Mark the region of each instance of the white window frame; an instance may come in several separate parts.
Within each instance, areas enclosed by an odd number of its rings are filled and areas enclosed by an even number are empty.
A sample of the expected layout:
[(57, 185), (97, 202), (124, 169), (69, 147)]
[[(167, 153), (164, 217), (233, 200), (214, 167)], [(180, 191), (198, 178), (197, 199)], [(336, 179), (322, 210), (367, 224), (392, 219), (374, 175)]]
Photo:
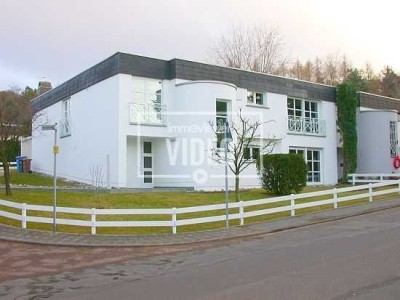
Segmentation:
[(397, 125), (398, 127), (398, 122), (396, 121), (390, 121), (389, 127), (390, 131), (390, 155), (393, 159), (398, 153), (398, 131)]
[[(225, 119), (225, 120), (229, 125), (230, 119), (230, 101), (228, 100), (216, 98), (215, 105), (217, 105), (217, 102), (221, 102), (226, 103), (226, 115), (218, 115), (217, 109), (215, 107), (216, 121), (216, 131), (217, 135), (223, 133), (219, 130), (219, 128), (218, 119), (221, 118)], [(219, 145), (218, 136), (217, 136), (216, 145), (217, 149), (224, 149), (220, 147), (222, 145)]]
[[(143, 172), (142, 173), (143, 179), (142, 184), (145, 186), (153, 186), (154, 184), (154, 157), (153, 153), (154, 151), (153, 147), (154, 145), (152, 141), (148, 140), (143, 140), (142, 143), (142, 168)], [(145, 157), (147, 157), (151, 158), (151, 162), (152, 164), (151, 168), (147, 168), (145, 167), (144, 162)], [(145, 153), (145, 143), (150, 143), (151, 147), (151, 152), (149, 153)], [(145, 172), (151, 172), (151, 182), (145, 182), (146, 178)]]
[[(288, 117), (299, 117), (310, 120), (315, 119), (319, 120), (320, 118), (321, 105), (320, 101), (316, 100), (303, 99), (299, 98), (291, 97), (287, 97), (287, 111)], [(301, 103), (301, 107), (300, 109), (296, 109), (296, 101), (300, 101)], [(289, 99), (293, 99), (293, 108), (289, 108)], [(316, 104), (316, 111), (312, 111), (311, 108), (312, 104)], [(307, 111), (306, 108), (306, 103), (310, 104), (309, 105), (309, 109)], [(293, 115), (289, 115), (289, 111), (293, 111)], [(312, 117), (311, 116), (312, 113), (316, 114), (316, 116)], [(300, 112), (300, 115), (296, 115), (296, 112)], [(309, 116), (306, 116), (307, 113), (309, 113)]]
[(65, 119), (69, 118), (70, 116), (70, 98), (62, 100), (62, 118)]
[[(323, 153), (322, 149), (317, 148), (297, 147), (289, 147), (289, 153), (291, 153), (291, 151), (295, 151), (297, 155), (299, 151), (303, 151), (303, 156), (305, 161), (307, 165), (307, 182), (308, 185), (317, 184), (321, 184), (323, 181), (323, 163), (322, 156), (323, 158)], [(312, 152), (312, 156), (311, 160), (308, 160), (308, 151), (318, 151), (319, 153), (319, 160), (314, 160), (314, 155)], [(319, 163), (319, 171), (315, 171), (314, 169), (314, 165), (315, 161)], [(314, 173), (319, 173), (319, 181), (314, 181)], [(309, 171), (308, 164), (311, 163), (312, 169), (310, 170)], [(308, 180), (309, 179), (309, 175), (311, 172), (311, 181)]]
[(68, 98), (61, 101), (61, 119), (59, 123), (60, 132), (59, 133), (61, 138), (71, 136), (71, 117), (70, 119), (71, 113), (71, 109), (70, 98)]
[[(146, 103), (150, 104), (151, 103), (159, 105), (162, 105), (163, 99), (162, 95), (163, 85), (163, 81), (160, 79), (152, 79), (137, 77), (132, 77), (132, 81), (133, 91), (134, 95), (136, 94), (140, 94), (143, 95), (143, 101), (137, 101), (135, 100), (135, 95), (134, 97), (134, 102), (141, 103)], [(149, 92), (147, 88), (150, 83), (154, 83), (157, 82), (160, 86), (160, 91), (159, 93)], [(137, 89), (134, 83), (136, 81), (143, 81), (144, 86), (144, 90), (141, 90)], [(150, 100), (152, 96), (156, 96), (156, 100), (159, 96), (160, 101), (156, 103)]]
[[(166, 108), (163, 102), (163, 98), (162, 94), (163, 88), (163, 81), (160, 79), (151, 79), (132, 76), (132, 102), (129, 103), (129, 124), (137, 124), (161, 126), (166, 126)], [(150, 85), (155, 83), (159, 86), (159, 90), (153, 91), (149, 90)], [(139, 89), (139, 82), (141, 86)]]
[(254, 162), (257, 160), (254, 157), (254, 152), (253, 154), (254, 150), (253, 152), (254, 149), (258, 149), (259, 153), (260, 156), (261, 154), (261, 147), (258, 145), (249, 145), (249, 147), (245, 147), (243, 151), (246, 151), (246, 149), (249, 149), (249, 158), (246, 158), (244, 152), (243, 154), (243, 158), (248, 161), (252, 161)]
[[(247, 93), (246, 105), (250, 106), (267, 107), (267, 92), (255, 91), (248, 90)], [(262, 96), (262, 103), (260, 104), (256, 102), (257, 100), (257, 94), (263, 95)], [(249, 100), (252, 99), (251, 101)]]

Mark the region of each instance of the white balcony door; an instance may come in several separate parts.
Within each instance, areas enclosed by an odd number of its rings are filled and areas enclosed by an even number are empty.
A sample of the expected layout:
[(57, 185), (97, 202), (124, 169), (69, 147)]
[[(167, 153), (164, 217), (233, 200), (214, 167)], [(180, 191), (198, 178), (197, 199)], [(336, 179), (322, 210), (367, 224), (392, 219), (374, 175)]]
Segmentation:
[(153, 148), (152, 142), (148, 141), (144, 141), (142, 145), (142, 155), (143, 175), (143, 183), (145, 186), (152, 187), (153, 185), (153, 151), (152, 146)]

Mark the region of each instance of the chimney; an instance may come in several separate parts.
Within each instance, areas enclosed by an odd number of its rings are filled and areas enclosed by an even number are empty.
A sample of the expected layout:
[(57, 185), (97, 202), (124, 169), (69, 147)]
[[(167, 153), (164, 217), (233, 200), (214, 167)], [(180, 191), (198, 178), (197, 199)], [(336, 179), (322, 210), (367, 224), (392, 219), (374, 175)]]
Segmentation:
[(40, 95), (52, 89), (51, 83), (46, 81), (40, 81), (38, 85), (38, 95)]

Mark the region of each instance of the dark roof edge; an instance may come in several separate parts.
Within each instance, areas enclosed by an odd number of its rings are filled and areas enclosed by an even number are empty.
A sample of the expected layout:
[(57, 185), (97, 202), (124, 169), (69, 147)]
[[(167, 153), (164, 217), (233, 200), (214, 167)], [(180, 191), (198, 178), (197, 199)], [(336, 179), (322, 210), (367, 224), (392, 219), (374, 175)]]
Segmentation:
[(219, 65), (215, 65), (210, 63), (198, 62), (190, 60), (175, 58), (170, 60), (170, 62), (173, 61), (179, 61), (192, 63), (197, 64), (199, 64), (211, 67), (217, 67), (223, 69), (227, 69), (235, 71), (239, 71), (261, 75), (273, 77), (290, 81), (299, 82), (313, 85), (317, 85), (330, 88), (336, 88), (336, 86), (328, 85), (329, 84), (318, 83), (310, 81), (304, 80), (288, 77), (277, 75), (276, 75), (269, 73), (265, 73), (249, 70), (232, 67), (230, 67)]
[[(89, 68), (81, 72), (70, 79), (31, 100), (31, 104), (34, 112), (41, 110), (61, 100), (59, 97), (66, 98), (88, 87), (119, 73), (119, 60), (120, 52), (117, 52), (112, 55)], [(112, 66), (109, 66), (110, 69), (107, 75), (101, 76), (96, 77), (98, 78), (92, 78), (92, 80), (84, 80), (85, 76), (95, 70), (100, 69), (109, 63)], [(117, 62), (113, 64), (113, 59)], [(57, 98), (54, 100), (50, 99), (52, 98)], [(78, 81), (78, 84), (75, 82)], [(62, 91), (64, 90), (68, 92)]]
[[(285, 94), (292, 97), (298, 97), (336, 102), (336, 87), (318, 83), (275, 75), (197, 62), (176, 58), (169, 60), (165, 60), (121, 52), (117, 52), (54, 88), (32, 100), (32, 107), (34, 112), (39, 111), (67, 98), (76, 93), (117, 74), (128, 74), (134, 76), (162, 79), (172, 79), (177, 78), (189, 80), (209, 80), (229, 82), (239, 87), (252, 90), (265, 89), (273, 93)], [(387, 108), (400, 110), (400, 99), (393, 98), (362, 92), (358, 92), (361, 105), (373, 108)]]
[(390, 100), (400, 101), (400, 99), (386, 96), (370, 93), (361, 91), (357, 91), (360, 95), (363, 94), (372, 96), (377, 98), (381, 98), (385, 99)]
[(400, 112), (400, 99), (393, 98), (374, 94), (363, 92), (358, 92), (359, 106), (364, 107), (372, 108), (373, 109), (386, 109), (395, 110), (399, 112)]

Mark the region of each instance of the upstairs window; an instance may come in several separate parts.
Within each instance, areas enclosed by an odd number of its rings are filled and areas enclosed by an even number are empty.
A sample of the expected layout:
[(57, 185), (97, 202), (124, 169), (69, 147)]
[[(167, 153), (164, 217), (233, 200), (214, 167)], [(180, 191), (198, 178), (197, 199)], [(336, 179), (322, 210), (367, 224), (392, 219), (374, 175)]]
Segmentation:
[(61, 102), (62, 108), (61, 106), (62, 114), (61, 119), (59, 123), (61, 124), (59, 126), (60, 130), (60, 137), (66, 137), (71, 135), (71, 128), (70, 109), (70, 99), (66, 99)]
[(145, 79), (133, 77), (132, 79), (133, 93), (133, 100), (131, 104), (130, 102), (129, 115), (130, 123), (145, 124), (164, 125), (166, 121), (165, 118), (165, 107), (162, 103), (162, 81), (159, 80)]
[(62, 101), (62, 119), (68, 119), (70, 116), (70, 99), (67, 99)]
[(133, 78), (133, 91), (134, 95), (133, 98), (134, 102), (141, 103), (145, 103), (157, 105), (161, 105), (161, 101), (162, 83), (160, 80), (142, 79), (138, 78)]
[(228, 124), (228, 102), (219, 100), (217, 100), (216, 103), (216, 122), (217, 142), (217, 148), (221, 148), (221, 142), (224, 137), (224, 132), (226, 124)]
[(308, 100), (291, 98), (287, 98), (288, 129), (290, 132), (298, 134), (311, 134), (323, 136), (327, 133), (326, 132), (325, 121), (319, 119), (319, 102), (317, 101)]
[(292, 98), (287, 98), (287, 106), (288, 114), (289, 118), (304, 118), (308, 120), (318, 119), (319, 115), (318, 102), (309, 100), (298, 99)]
[(262, 105), (266, 105), (266, 98), (265, 93), (260, 92), (248, 91), (247, 96), (247, 103), (249, 104)]
[(392, 158), (396, 156), (397, 154), (398, 143), (397, 122), (395, 121), (390, 121), (390, 154)]

